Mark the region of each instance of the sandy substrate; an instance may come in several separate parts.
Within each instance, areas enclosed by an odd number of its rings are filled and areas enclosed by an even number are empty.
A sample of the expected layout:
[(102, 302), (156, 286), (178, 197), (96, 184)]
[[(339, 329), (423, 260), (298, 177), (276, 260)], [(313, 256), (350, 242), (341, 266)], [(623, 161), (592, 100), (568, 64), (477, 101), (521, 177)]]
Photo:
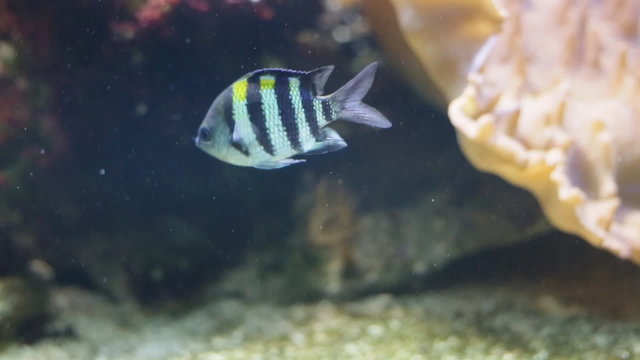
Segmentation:
[(377, 295), (356, 301), (339, 303), (327, 301), (287, 305), (251, 304), (232, 299), (221, 299), (197, 306), (189, 311), (141, 311), (133, 307), (115, 306), (92, 294), (72, 288), (57, 289), (54, 303), (60, 312), (51, 328), (67, 335), (44, 339), (32, 345), (12, 345), (0, 355), (1, 360), (134, 359), (143, 360), (162, 359), (412, 359), (629, 359), (640, 357), (640, 320), (624, 320), (591, 315), (583, 307), (562, 302), (552, 295), (538, 294), (511, 286), (468, 285), (415, 295)]

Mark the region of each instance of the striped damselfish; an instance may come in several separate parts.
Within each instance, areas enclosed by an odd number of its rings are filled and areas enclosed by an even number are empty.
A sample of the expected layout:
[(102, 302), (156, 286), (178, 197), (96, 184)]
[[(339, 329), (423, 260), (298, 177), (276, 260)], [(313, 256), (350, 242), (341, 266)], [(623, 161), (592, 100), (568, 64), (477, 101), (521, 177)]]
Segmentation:
[(282, 69), (262, 69), (246, 74), (228, 87), (215, 99), (198, 130), (195, 140), (197, 146), (209, 154), (225, 162), (236, 165), (266, 169), (277, 169), (306, 160), (291, 158), (296, 155), (321, 154), (342, 149), (348, 145), (336, 131), (325, 126), (336, 120), (342, 120), (386, 129), (392, 125), (387, 118), (375, 109), (361, 102), (372, 85), (377, 66), (375, 62), (370, 64), (332, 95), (323, 95), (324, 86), (334, 67), (326, 66), (308, 72)]

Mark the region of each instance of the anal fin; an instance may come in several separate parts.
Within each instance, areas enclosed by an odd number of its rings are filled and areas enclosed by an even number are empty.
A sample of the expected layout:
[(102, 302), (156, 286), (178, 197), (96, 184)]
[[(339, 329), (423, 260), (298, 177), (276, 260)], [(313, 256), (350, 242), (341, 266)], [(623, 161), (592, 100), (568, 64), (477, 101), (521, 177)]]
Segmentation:
[(260, 169), (268, 170), (281, 168), (295, 164), (305, 162), (305, 160), (303, 159), (293, 159), (287, 158), (289, 159), (285, 159), (273, 161), (267, 161), (255, 164), (254, 167)]
[(321, 131), (322, 135), (321, 140), (315, 143), (313, 147), (309, 150), (303, 153), (303, 155), (317, 155), (340, 150), (346, 147), (347, 144), (340, 136), (336, 131), (330, 128), (323, 128)]

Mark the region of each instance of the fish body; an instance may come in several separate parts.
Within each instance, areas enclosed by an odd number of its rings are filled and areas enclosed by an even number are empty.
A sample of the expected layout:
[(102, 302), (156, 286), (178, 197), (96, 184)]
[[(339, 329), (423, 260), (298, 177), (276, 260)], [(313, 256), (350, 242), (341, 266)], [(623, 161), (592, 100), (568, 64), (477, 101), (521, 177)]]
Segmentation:
[(349, 121), (386, 129), (392, 125), (387, 118), (375, 109), (361, 102), (371, 86), (378, 66), (374, 61), (341, 88), (331, 95), (323, 95), (324, 86), (334, 67), (326, 66), (308, 72), (282, 69), (262, 69), (246, 74), (228, 87), (214, 100), (198, 130), (195, 142), (199, 148), (222, 161), (235, 165), (267, 169), (274, 169), (306, 161), (292, 157), (298, 155), (320, 154), (343, 149), (347, 144), (336, 131), (325, 126), (336, 120)]

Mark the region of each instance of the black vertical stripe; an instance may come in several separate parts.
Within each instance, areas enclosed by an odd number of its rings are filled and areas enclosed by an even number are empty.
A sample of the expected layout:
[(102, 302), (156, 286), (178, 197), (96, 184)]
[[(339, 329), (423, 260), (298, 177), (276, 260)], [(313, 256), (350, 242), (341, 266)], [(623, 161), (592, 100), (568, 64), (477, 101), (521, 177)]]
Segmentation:
[(230, 142), (231, 146), (242, 153), (246, 156), (250, 156), (248, 149), (243, 145), (233, 141), (232, 139), (235, 126), (235, 123), (233, 115), (233, 90), (230, 88), (223, 93), (222, 103), (223, 109), (223, 119), (225, 123), (229, 129), (230, 135)]
[(247, 97), (246, 96), (247, 104), (247, 108), (250, 122), (254, 125), (253, 128), (258, 142), (265, 152), (271, 155), (275, 154), (273, 142), (269, 135), (267, 128), (266, 119), (262, 107), (262, 100), (260, 90), (260, 77), (255, 75), (248, 78)]
[(234, 124), (235, 124), (233, 116), (233, 90), (230, 88), (224, 91), (222, 100), (223, 110), (223, 117), (225, 122), (228, 127), (231, 135), (233, 134), (234, 128)]
[(299, 151), (302, 149), (299, 133), (299, 128), (297, 123), (291, 95), (289, 88), (289, 77), (280, 75), (275, 77), (275, 93), (279, 111), (279, 118), (283, 125), (288, 140), (294, 150)]
[(322, 140), (319, 123), (316, 114), (313, 104), (313, 98), (314, 100), (312, 85), (310, 82), (305, 82), (301, 81), (300, 89), (299, 90), (305, 115), (305, 119), (314, 138), (318, 141)]
[(321, 102), (322, 106), (322, 110), (324, 117), (324, 118), (327, 123), (332, 121), (333, 120), (333, 112), (331, 102), (331, 100), (327, 98), (324, 99), (323, 98)]

